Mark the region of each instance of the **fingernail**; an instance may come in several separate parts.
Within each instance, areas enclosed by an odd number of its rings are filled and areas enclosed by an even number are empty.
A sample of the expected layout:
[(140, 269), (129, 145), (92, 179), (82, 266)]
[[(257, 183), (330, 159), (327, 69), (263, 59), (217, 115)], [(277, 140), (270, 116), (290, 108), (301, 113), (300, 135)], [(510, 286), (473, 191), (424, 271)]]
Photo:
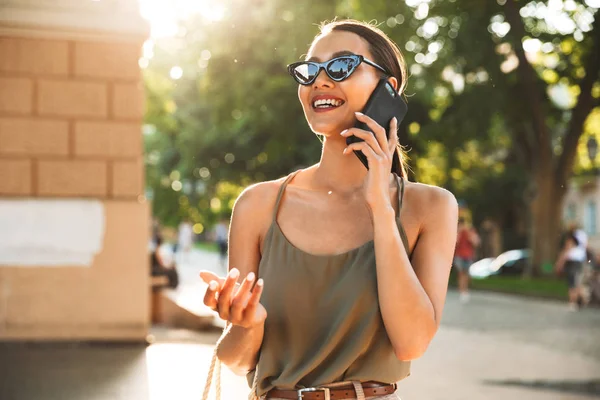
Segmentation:
[(258, 280), (256, 284), (259, 286), (263, 286), (264, 284), (264, 282), (262, 278)]
[(252, 272), (250, 272), (247, 277), (247, 281), (251, 282), (254, 281), (255, 277), (255, 274)]
[(346, 154), (347, 150), (347, 149), (346, 147), (343, 151), (343, 154)]
[(211, 281), (209, 284), (210, 291), (211, 290), (216, 290), (218, 285), (219, 284), (215, 281)]
[(343, 136), (348, 130), (349, 129), (346, 129), (344, 130), (339, 134)]
[(360, 112), (356, 111), (358, 112), (355, 112), (355, 115), (359, 116), (363, 116), (364, 114)]
[(395, 117), (393, 117), (393, 122), (396, 123), (397, 123), (397, 118)]
[(229, 275), (230, 277), (235, 278), (239, 277), (239, 270), (238, 270), (235, 268), (234, 268), (230, 271)]

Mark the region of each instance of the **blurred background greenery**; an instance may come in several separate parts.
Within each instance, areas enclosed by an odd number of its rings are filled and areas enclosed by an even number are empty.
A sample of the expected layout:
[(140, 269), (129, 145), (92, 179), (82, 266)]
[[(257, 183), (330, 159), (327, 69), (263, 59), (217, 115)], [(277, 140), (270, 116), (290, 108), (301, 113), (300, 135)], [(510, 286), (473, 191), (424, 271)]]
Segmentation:
[(185, 13), (168, 35), (154, 35), (145, 45), (140, 65), (143, 69), (147, 94), (147, 112), (144, 129), (148, 196), (152, 200), (154, 214), (166, 226), (176, 226), (183, 217), (191, 218), (196, 234), (203, 234), (220, 218), (229, 216), (236, 197), (245, 186), (257, 181), (274, 179), (319, 161), (321, 143), (308, 127), (297, 99), (297, 86), (286, 73), (285, 65), (303, 57), (321, 22), (336, 17), (380, 22), (380, 26), (404, 51), (410, 73), (406, 94), (410, 110), (400, 129), (400, 141), (410, 152), (411, 179), (448, 188), (468, 209), (476, 226), (485, 218), (495, 221), (502, 231), (504, 248), (533, 248), (533, 274), (540, 274), (542, 263), (554, 259), (562, 226), (562, 200), (573, 172), (584, 176), (596, 170), (587, 148), (600, 134), (600, 28), (598, 21), (599, 0), (574, 1), (458, 0), (327, 0), (223, 0), (216, 5)]

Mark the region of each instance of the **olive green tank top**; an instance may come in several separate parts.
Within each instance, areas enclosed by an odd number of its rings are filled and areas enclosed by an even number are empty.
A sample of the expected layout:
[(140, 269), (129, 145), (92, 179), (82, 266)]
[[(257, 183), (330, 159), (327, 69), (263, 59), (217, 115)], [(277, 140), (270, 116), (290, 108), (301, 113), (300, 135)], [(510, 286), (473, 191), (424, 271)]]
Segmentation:
[[(344, 381), (373, 381), (393, 383), (410, 375), (410, 362), (398, 361), (384, 326), (378, 303), (375, 251), (373, 240), (345, 253), (333, 255), (316, 255), (305, 252), (292, 245), (284, 235), (277, 222), (277, 214), (285, 188), (297, 172), (289, 175), (280, 188), (274, 209), (272, 223), (266, 236), (258, 274), (265, 282), (261, 302), (268, 314), (264, 328), (264, 336), (257, 366), (258, 373), (257, 388), (259, 397), (275, 387), (282, 389), (297, 389)], [(398, 187), (398, 213), (396, 220), (404, 246), (408, 250), (408, 239), (399, 219), (404, 189), (404, 180), (396, 175)], [(255, 371), (246, 376), (251, 387)]]

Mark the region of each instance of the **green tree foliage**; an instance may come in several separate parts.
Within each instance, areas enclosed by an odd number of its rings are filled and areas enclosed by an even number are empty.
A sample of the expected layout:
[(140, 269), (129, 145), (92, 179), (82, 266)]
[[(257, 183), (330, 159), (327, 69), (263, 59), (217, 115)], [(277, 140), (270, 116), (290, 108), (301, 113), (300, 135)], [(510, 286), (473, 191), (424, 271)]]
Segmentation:
[[(210, 22), (199, 17), (183, 23), (178, 36), (155, 43), (153, 56), (146, 71), (146, 77), (149, 107), (146, 122), (154, 127), (147, 136), (148, 182), (154, 193), (154, 211), (161, 219), (173, 223), (187, 212), (198, 216), (199, 223), (216, 219), (214, 209), (206, 207), (217, 194), (218, 183), (225, 181), (242, 187), (256, 181), (277, 178), (296, 168), (318, 162), (321, 143), (308, 128), (297, 99), (297, 87), (285, 71), (285, 65), (300, 58), (317, 32), (315, 23), (335, 15), (334, 2), (309, 1), (296, 3), (285, 1), (252, 1), (231, 0), (224, 2), (230, 11), (222, 21)], [(181, 182), (181, 194), (187, 198), (190, 206), (185, 212), (165, 192), (178, 188)], [(174, 66), (181, 68), (182, 75), (178, 80), (169, 77)], [(230, 201), (225, 203), (219, 213), (230, 213)]]
[[(560, 208), (581, 140), (598, 128), (591, 111), (599, 105), (600, 31), (597, 15), (598, 2), (566, 0), (536, 1), (501, 0), (493, 1), (467, 1), (405, 0), (410, 10), (396, 14), (399, 8), (374, 2), (347, 2), (350, 12), (366, 17), (384, 20), (393, 39), (405, 45), (412, 74), (408, 89), (429, 111), (427, 120), (419, 121), (421, 140), (414, 140), (417, 145), (429, 147), (424, 154), (444, 153), (446, 174), (433, 169), (435, 177), (440, 179), (460, 197), (470, 198), (484, 215), (496, 217), (510, 213), (511, 204), (528, 206), (528, 213), (512, 213), (531, 224), (530, 246), (534, 249), (533, 273), (539, 273), (541, 265), (552, 261), (555, 256), (560, 227)], [(422, 165), (430, 172), (429, 163), (418, 160), (417, 176)]]
[(230, 201), (219, 198), (219, 181), (237, 188), (233, 193), (252, 182), (279, 177), (297, 168), (318, 161), (320, 143), (309, 130), (297, 100), (296, 87), (285, 71), (285, 65), (303, 56), (316, 32), (318, 23), (334, 17), (381, 21), (381, 27), (404, 50), (411, 74), (406, 92), (410, 110), (400, 129), (400, 142), (408, 147), (414, 177), (422, 182), (445, 186), (470, 205), (476, 220), (490, 216), (515, 236), (523, 221), (531, 221), (536, 267), (553, 257), (557, 237), (560, 203), (572, 168), (587, 169), (584, 139), (600, 130), (598, 111), (600, 47), (597, 0), (497, 1), (408, 0), (397, 2), (379, 0), (293, 1), (285, 0), (227, 0), (222, 2), (229, 11), (223, 20), (214, 23), (197, 17), (182, 24), (178, 36), (155, 43), (154, 56), (145, 71), (149, 99), (147, 145), (148, 183), (154, 193), (155, 214), (174, 221), (187, 214), (205, 225), (230, 211)]

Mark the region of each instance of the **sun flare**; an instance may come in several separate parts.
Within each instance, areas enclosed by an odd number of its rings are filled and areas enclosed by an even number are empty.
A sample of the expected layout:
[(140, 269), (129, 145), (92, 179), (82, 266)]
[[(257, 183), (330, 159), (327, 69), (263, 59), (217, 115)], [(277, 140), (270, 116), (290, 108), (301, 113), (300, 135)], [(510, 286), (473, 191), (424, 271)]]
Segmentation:
[(173, 36), (177, 33), (178, 29), (177, 21), (184, 20), (194, 15), (199, 15), (203, 18), (209, 21), (219, 21), (225, 16), (226, 8), (215, 0), (139, 0), (141, 15), (149, 22), (151, 29), (151, 36), (155, 38)]

